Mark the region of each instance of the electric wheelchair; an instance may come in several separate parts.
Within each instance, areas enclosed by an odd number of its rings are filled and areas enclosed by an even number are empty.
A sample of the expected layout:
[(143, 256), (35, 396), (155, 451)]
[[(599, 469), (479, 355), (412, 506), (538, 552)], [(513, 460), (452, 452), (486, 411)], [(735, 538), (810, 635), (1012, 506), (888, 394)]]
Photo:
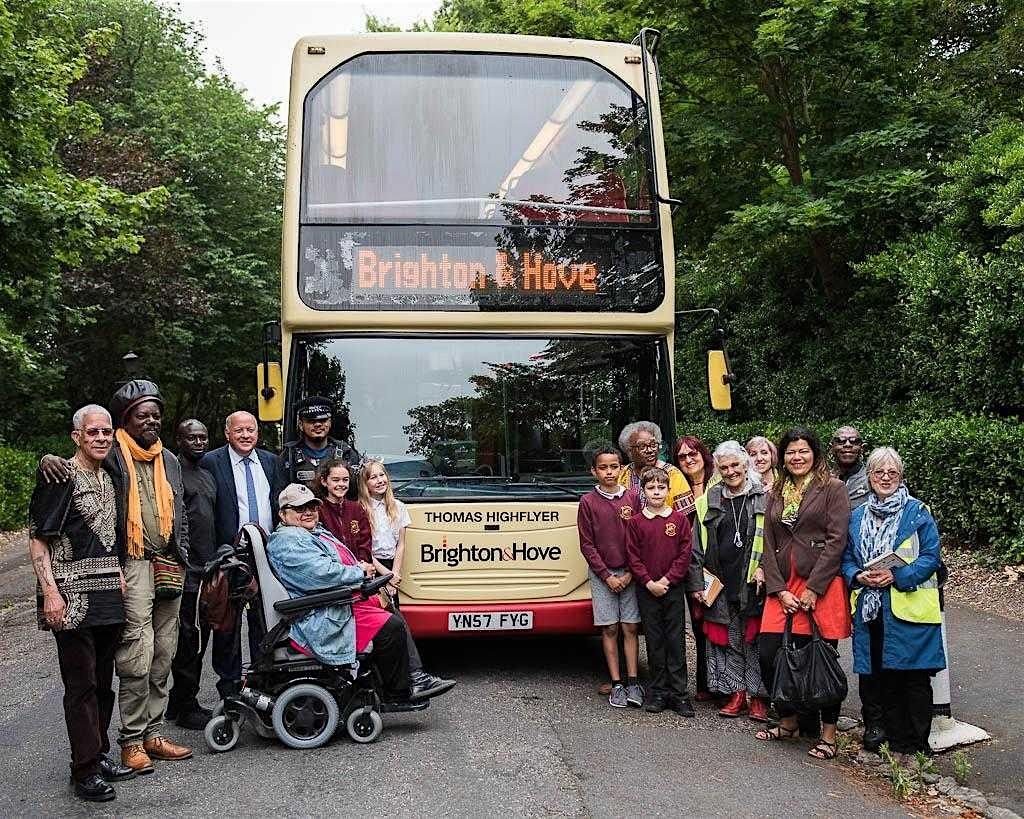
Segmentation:
[(233, 557), (244, 559), (253, 568), (258, 584), (257, 594), (249, 603), (262, 618), (265, 635), (243, 678), (240, 693), (228, 697), (218, 706), (203, 733), (212, 752), (227, 752), (238, 743), (243, 722), (250, 721), (258, 735), (269, 739), (275, 736), (288, 747), (299, 749), (317, 748), (329, 741), (341, 724), (354, 742), (367, 743), (377, 740), (383, 729), (382, 713), (418, 711), (428, 708), (429, 702), (382, 703), (380, 679), (373, 666), (371, 642), (351, 666), (329, 666), (294, 649), (289, 638), (289, 625), (308, 611), (323, 606), (348, 604), (374, 596), (391, 579), (390, 573), (365, 581), (359, 586), (338, 588), (291, 599), (273, 571), (266, 554), (267, 536), (259, 526), (246, 524), (240, 533)]

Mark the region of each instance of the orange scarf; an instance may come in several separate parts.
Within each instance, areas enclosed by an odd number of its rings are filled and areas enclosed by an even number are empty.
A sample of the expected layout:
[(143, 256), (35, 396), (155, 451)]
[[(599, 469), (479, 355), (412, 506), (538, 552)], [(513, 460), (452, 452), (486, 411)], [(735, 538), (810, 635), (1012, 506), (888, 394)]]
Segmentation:
[(134, 461), (154, 462), (154, 486), (157, 503), (157, 513), (160, 524), (160, 534), (165, 541), (170, 538), (173, 522), (173, 494), (165, 473), (162, 442), (158, 440), (150, 449), (144, 449), (123, 429), (118, 429), (115, 436), (126, 466), (127, 476), (127, 554), (134, 559), (144, 557), (141, 504)]

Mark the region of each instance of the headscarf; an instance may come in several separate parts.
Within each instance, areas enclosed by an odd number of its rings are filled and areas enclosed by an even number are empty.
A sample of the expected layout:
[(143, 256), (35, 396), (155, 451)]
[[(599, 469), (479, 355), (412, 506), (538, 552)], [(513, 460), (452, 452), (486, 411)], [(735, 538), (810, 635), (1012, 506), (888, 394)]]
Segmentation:
[[(873, 491), (870, 495), (862, 519), (859, 533), (860, 543), (860, 552), (863, 564), (894, 551), (897, 532), (902, 513), (909, 499), (909, 493), (905, 484), (901, 484), (895, 492), (883, 500), (878, 497)], [(881, 589), (867, 588), (862, 594), (862, 620), (869, 623), (877, 617), (881, 604)]]
[(154, 462), (154, 486), (161, 537), (166, 541), (170, 537), (173, 523), (173, 493), (165, 474), (162, 443), (159, 439), (148, 449), (142, 448), (123, 428), (119, 428), (115, 434), (127, 470), (127, 550), (129, 557), (138, 559), (144, 557), (142, 514), (135, 465), (135, 461)]

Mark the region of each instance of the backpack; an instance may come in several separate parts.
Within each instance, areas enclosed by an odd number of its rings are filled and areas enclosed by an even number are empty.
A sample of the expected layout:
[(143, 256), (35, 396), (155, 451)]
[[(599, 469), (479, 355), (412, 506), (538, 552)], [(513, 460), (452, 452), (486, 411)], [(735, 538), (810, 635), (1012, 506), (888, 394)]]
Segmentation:
[(204, 569), (200, 584), (197, 611), (197, 620), (203, 622), (216, 632), (230, 632), (237, 628), (241, 610), (258, 593), (258, 583), (251, 567), (240, 555), (239, 544), (242, 535), (241, 531), (232, 546), (222, 546), (217, 555)]

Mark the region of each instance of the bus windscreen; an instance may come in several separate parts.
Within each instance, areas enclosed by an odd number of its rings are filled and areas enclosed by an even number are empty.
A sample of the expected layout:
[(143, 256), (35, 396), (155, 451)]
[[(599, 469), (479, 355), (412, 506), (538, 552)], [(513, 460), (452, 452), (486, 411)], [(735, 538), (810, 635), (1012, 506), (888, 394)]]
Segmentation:
[(639, 336), (514, 337), (363, 336), (296, 337), (294, 388), (297, 394), (331, 397), (342, 416), (336, 422), (362, 456), (383, 459), (403, 499), (571, 498), (594, 485), (585, 456), (595, 445), (614, 442), (622, 426), (637, 418), (651, 418), (670, 425), (672, 412), (668, 354), (664, 339)]
[(362, 54), (342, 64), (310, 91), (303, 104), (302, 224), (427, 224), (534, 223), (558, 225), (583, 224), (651, 227), (655, 220), (649, 193), (650, 145), (646, 105), (625, 84), (597, 64), (583, 59), (523, 55), (419, 52)]

